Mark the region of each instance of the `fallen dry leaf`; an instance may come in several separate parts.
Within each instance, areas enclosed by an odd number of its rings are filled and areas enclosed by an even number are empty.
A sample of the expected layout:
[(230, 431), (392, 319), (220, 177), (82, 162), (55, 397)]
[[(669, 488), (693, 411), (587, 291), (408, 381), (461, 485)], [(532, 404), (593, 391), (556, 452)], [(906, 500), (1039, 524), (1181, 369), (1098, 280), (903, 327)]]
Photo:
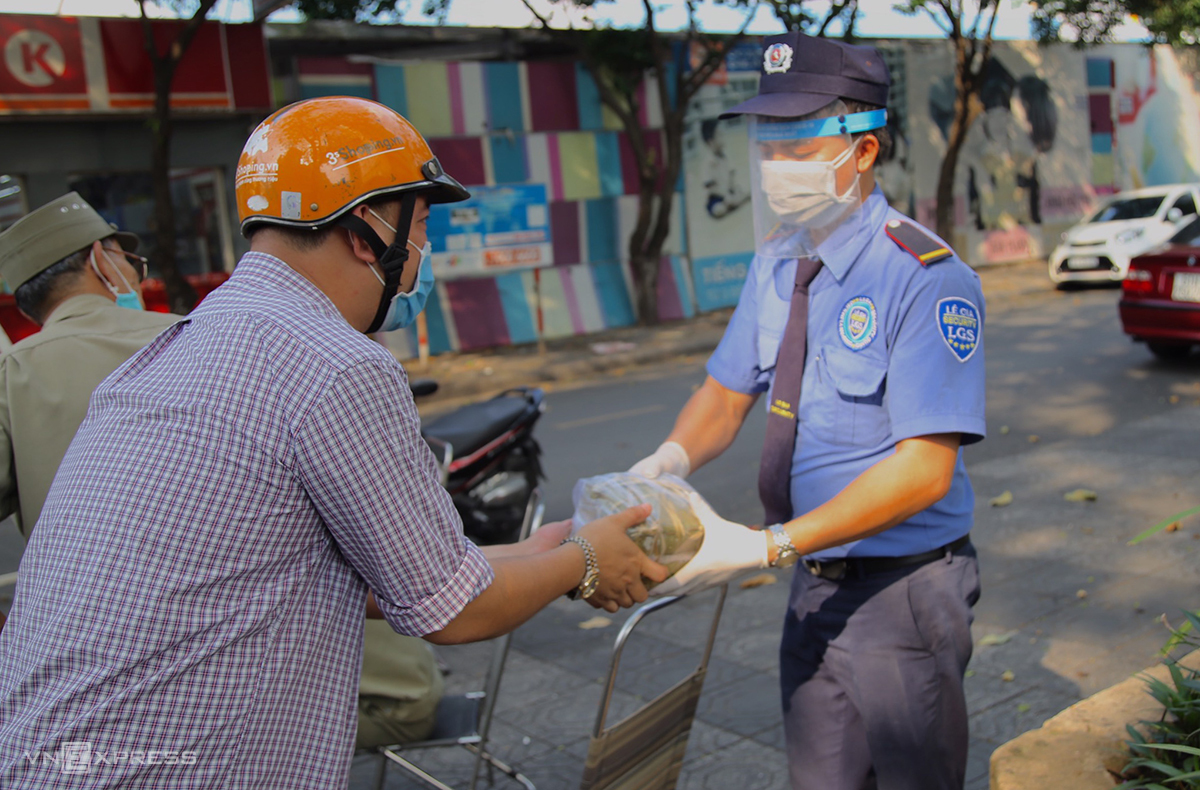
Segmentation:
[(1169, 402), (1172, 404), (1176, 404), (1178, 403), (1180, 399), (1178, 395), (1171, 395), (1169, 398)]
[(1064, 500), (1072, 502), (1096, 501), (1098, 497), (1097, 492), (1084, 488), (1080, 488), (1064, 494)]
[(740, 582), (740, 589), (749, 589), (774, 584), (778, 581), (776, 576), (770, 573), (762, 573), (747, 578)]
[(1011, 504), (1013, 501), (1013, 494), (1009, 491), (1006, 490), (1000, 495), (990, 500), (990, 505), (993, 507), (1004, 507)]
[(1009, 426), (1005, 425), (1000, 427), (1000, 433), (1003, 435), (1007, 435), (1010, 431), (1010, 430)]
[(1001, 645), (1006, 643), (1010, 640), (1012, 635), (1010, 632), (1006, 634), (988, 634), (982, 637), (979, 641), (979, 645)]
[(1084, 599), (1088, 597), (1087, 591), (1083, 589), (1077, 590), (1076, 597), (1079, 599)]
[(597, 615), (579, 623), (578, 628), (585, 630), (590, 630), (594, 629), (605, 628), (611, 625), (613, 621), (609, 618), (601, 615)]
[(1165, 527), (1165, 532), (1177, 532), (1180, 528), (1180, 523), (1177, 521), (1175, 521)]
[(1011, 670), (1005, 670), (1001, 676), (1001, 680), (1005, 682), (1012, 682), (1015, 678), (1015, 673)]
[(1037, 435), (1029, 435), (1027, 440), (1031, 443), (1037, 443), (1041, 438)]

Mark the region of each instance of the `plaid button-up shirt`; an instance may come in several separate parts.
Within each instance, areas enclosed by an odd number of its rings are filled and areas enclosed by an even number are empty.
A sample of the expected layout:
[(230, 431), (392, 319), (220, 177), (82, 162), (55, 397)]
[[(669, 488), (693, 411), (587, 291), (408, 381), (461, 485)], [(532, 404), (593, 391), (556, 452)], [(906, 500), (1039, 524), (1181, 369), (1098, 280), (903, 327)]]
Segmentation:
[(354, 740), (365, 596), (369, 586), (391, 625), (404, 634), (423, 635), (443, 627), (493, 580), (489, 564), (465, 538), (449, 497), (439, 485), (432, 454), (424, 443), (405, 374), (388, 352), (352, 328), (322, 292), (277, 258), (250, 252), (231, 278), (194, 312), (116, 370), (94, 392), (89, 413), (64, 459), (22, 561), (14, 608), (0, 639), (0, 787), (344, 788)]

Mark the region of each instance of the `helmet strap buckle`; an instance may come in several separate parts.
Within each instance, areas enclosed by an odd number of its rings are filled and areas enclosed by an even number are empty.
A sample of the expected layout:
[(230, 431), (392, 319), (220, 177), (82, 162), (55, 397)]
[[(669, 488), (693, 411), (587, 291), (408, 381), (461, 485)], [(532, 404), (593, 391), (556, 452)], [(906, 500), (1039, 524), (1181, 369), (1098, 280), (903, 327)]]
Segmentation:
[(408, 236), (415, 207), (416, 195), (410, 191), (399, 196), (401, 207), (399, 220), (396, 225), (396, 235), (391, 245), (386, 245), (371, 225), (361, 218), (348, 212), (336, 221), (338, 225), (361, 237), (371, 248), (384, 275), (384, 288), (376, 314), (367, 330), (368, 334), (376, 331), (381, 327), (391, 302), (398, 292), (404, 267), (409, 257)]

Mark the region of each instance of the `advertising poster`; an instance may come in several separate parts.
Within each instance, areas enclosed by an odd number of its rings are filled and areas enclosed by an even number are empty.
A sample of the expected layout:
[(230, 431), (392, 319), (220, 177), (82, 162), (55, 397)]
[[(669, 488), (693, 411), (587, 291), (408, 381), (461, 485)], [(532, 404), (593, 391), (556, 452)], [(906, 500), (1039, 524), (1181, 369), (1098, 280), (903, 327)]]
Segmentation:
[(703, 311), (735, 305), (753, 256), (754, 238), (751, 206), (747, 124), (743, 118), (718, 120), (719, 113), (756, 94), (761, 50), (757, 44), (744, 44), (734, 49), (727, 58), (725, 65), (696, 95), (689, 108), (684, 137), (684, 181), (687, 229), (697, 307)]
[(446, 279), (498, 274), (506, 271), (551, 266), (553, 262), (546, 187), (541, 184), (517, 184), (491, 187), (470, 186), (471, 197), (467, 201), (431, 206), (427, 225), (435, 276)]
[[(1088, 94), (1084, 56), (1067, 45), (1043, 47), (1033, 42), (997, 42), (986, 67), (981, 97), (984, 111), (968, 132), (955, 175), (956, 224), (960, 231), (958, 253), (971, 264), (994, 263), (1048, 255), (1060, 232), (1081, 217), (1092, 203)], [(944, 41), (908, 45), (907, 73), (939, 75), (930, 80), (908, 80), (906, 134), (915, 198), (916, 219), (931, 228), (935, 223), (937, 181), (952, 118), (955, 95), (950, 47)]]
[(1200, 79), (1195, 70), (1199, 64), (1195, 53), (1189, 49), (1176, 52), (1166, 46), (1147, 47), (1119, 45), (1099, 48), (1094, 54), (1110, 57), (1114, 62), (1117, 148), (1115, 183), (1122, 189), (1200, 180), (1200, 137), (1194, 133), (1200, 116), (1200, 103), (1197, 96)]

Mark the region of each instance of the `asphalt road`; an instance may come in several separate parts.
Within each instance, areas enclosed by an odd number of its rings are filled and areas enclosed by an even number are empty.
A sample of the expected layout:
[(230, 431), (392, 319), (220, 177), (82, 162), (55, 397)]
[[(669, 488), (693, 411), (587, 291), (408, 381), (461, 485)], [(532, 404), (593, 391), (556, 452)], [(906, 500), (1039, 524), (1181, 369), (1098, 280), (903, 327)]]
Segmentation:
[[(1120, 330), (1115, 306), (1120, 291), (1108, 288), (1064, 293), (1049, 291), (990, 308), (985, 327), (988, 385), (988, 439), (965, 450), (968, 466), (1029, 452), (1051, 442), (1102, 436), (1129, 422), (1172, 411), (1182, 405), (1200, 405), (1200, 355), (1182, 363), (1160, 363), (1141, 345), (1132, 344)], [(551, 477), (547, 484), (550, 516), (570, 516), (570, 485), (580, 477), (624, 469), (656, 448), (669, 432), (680, 407), (705, 378), (701, 359), (548, 394), (548, 411), (538, 431)], [(758, 523), (762, 515), (756, 492), (756, 478), (766, 414), (756, 407), (734, 445), (718, 459), (694, 474), (691, 480), (727, 518)]]

